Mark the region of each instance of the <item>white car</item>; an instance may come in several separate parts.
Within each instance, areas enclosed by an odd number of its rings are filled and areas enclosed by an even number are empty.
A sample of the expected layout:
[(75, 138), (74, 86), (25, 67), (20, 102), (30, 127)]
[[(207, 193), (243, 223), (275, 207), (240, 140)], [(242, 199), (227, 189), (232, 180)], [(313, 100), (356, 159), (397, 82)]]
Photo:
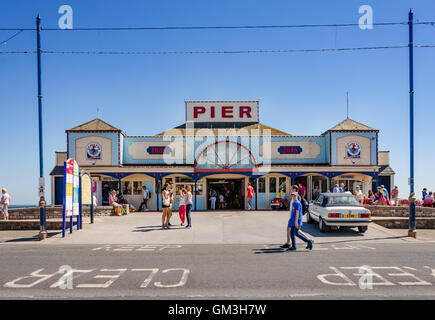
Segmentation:
[(320, 231), (325, 232), (331, 227), (357, 227), (359, 232), (363, 233), (367, 230), (368, 226), (371, 222), (371, 215), (370, 211), (360, 204), (352, 194), (348, 193), (321, 193), (315, 201), (310, 201), (309, 208), (307, 215), (307, 222), (309, 223), (318, 222)]

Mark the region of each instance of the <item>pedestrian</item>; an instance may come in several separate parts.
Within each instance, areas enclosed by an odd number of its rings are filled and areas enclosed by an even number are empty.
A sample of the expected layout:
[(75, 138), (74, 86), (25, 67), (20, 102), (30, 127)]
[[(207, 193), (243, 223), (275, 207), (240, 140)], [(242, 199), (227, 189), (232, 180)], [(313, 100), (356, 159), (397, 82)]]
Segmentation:
[(221, 192), (219, 195), (219, 205), (220, 209), (224, 209), (225, 207), (225, 199), (223, 194)]
[(313, 198), (314, 200), (318, 198), (317, 197), (320, 195), (320, 191), (319, 186), (315, 186), (315, 188), (313, 190), (312, 195), (313, 193)]
[(339, 193), (340, 191), (339, 184), (335, 184), (335, 187), (333, 189), (333, 193)]
[(384, 194), (384, 196), (386, 200), (389, 200), (389, 193), (387, 189), (386, 189), (384, 185), (381, 185), (382, 190)]
[(384, 196), (384, 191), (383, 191), (381, 186), (380, 186), (378, 187), (377, 188), (377, 193), (375, 195), (375, 200), (376, 198), (375, 204), (380, 205), (385, 205), (386, 203), (385, 194)]
[(109, 206), (110, 204), (113, 208), (115, 212), (115, 213), (120, 215), (120, 210), (122, 210), (122, 206), (119, 202), (118, 204), (118, 199), (116, 190), (112, 190), (112, 191), (109, 197)]
[(375, 201), (375, 196), (372, 190), (369, 190), (368, 195), (368, 199), (369, 197), (370, 203), (368, 204), (373, 205)]
[(149, 211), (148, 207), (147, 206), (147, 201), (148, 201), (150, 197), (150, 193), (145, 186), (142, 187), (143, 195), (143, 200), (139, 207), (139, 211), (141, 212), (143, 207), (145, 207), (145, 211)]
[[(306, 249), (312, 250), (313, 246), (313, 241), (307, 238), (304, 234), (300, 233), (300, 229), (302, 225), (302, 218), (303, 214), (302, 210), (302, 206), (298, 198), (298, 193), (293, 191), (291, 195), (292, 197), (292, 201), (290, 209), (290, 218), (287, 227), (287, 242), (280, 248), (288, 248), (289, 251), (293, 251), (296, 250), (296, 244), (295, 235), (302, 240), (307, 243)], [(290, 239), (291, 241), (291, 247), (290, 244)]]
[(399, 205), (398, 204), (398, 199), (399, 191), (398, 186), (395, 186), (391, 193), (392, 203), (395, 206)]
[(211, 210), (215, 210), (216, 208), (216, 204), (217, 194), (215, 190), (213, 189), (212, 188), (210, 196), (210, 200)]
[(162, 229), (169, 229), (168, 222), (169, 224), (169, 217), (170, 197), (170, 193), (168, 189), (169, 187), (167, 183), (164, 186), (161, 194), (162, 198)]
[(345, 189), (345, 185), (346, 184), (342, 183), (340, 185), (339, 191), (340, 193), (344, 193), (346, 190)]
[(190, 228), (192, 227), (191, 222), (191, 211), (193, 203), (192, 202), (192, 197), (191, 188), (189, 184), (186, 188), (186, 196), (185, 200), (186, 208), (186, 215), (188, 224), (186, 227), (186, 228)]
[(356, 198), (360, 203), (361, 204), (363, 204), (364, 200), (364, 196), (365, 197), (359, 186), (356, 186), (356, 188), (355, 195), (354, 195)]
[(2, 189), (2, 194), (1, 198), (0, 203), (2, 207), (2, 211), (1, 211), (4, 217), (4, 220), (9, 220), (8, 207), (10, 206), (11, 202), (11, 198), (7, 192), (7, 189), (5, 188)]
[(299, 193), (301, 197), (301, 198), (305, 198), (306, 196), (306, 188), (301, 184), (298, 185), (299, 189)]
[(422, 193), (422, 199), (424, 202), (426, 195), (427, 197), (427, 188), (423, 188)]
[(179, 206), (179, 216), (182, 223), (181, 222), (181, 226), (184, 226), (186, 211), (186, 207), (185, 202), (186, 198), (186, 193), (184, 188), (181, 188), (179, 192), (180, 199)]
[(168, 226), (173, 226), (170, 223), (170, 219), (172, 216), (172, 210), (173, 206), (174, 194), (173, 186), (172, 182), (169, 182), (168, 185), (168, 190), (170, 194), (170, 204), (168, 210)]
[(252, 210), (252, 200), (254, 196), (254, 189), (251, 184), (252, 183), (248, 183), (247, 192), (247, 198), (248, 210)]

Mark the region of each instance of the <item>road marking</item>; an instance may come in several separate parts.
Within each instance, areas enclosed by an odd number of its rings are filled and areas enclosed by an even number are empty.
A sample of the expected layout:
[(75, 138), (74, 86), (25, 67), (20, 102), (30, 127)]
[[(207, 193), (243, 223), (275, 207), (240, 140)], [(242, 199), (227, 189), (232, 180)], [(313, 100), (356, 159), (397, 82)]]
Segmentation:
[(142, 288), (146, 288), (151, 281), (152, 279), (159, 270), (158, 268), (153, 268), (149, 269), (132, 269), (132, 271), (137, 272), (142, 272), (151, 271), (150, 275), (147, 277), (141, 285), (140, 287)]
[(156, 282), (153, 284), (157, 287), (168, 288), (172, 288), (177, 287), (184, 286), (187, 280), (190, 271), (189, 269), (181, 268), (175, 268), (173, 269), (167, 269), (162, 271), (162, 273), (165, 273), (175, 271), (183, 271), (183, 273), (181, 279), (178, 283), (170, 285), (164, 285), (160, 283), (162, 282)]
[(101, 247), (97, 247), (92, 249), (92, 251), (104, 251), (109, 252), (107, 251), (126, 252), (138, 251), (141, 252), (149, 252), (162, 251), (168, 249), (175, 249), (182, 248), (182, 245), (171, 245), (149, 244), (131, 244), (129, 245), (121, 245), (113, 247), (112, 245), (105, 245)]
[[(56, 272), (52, 274), (39, 274), (45, 269), (38, 269), (30, 274), (29, 276), (26, 276), (18, 278), (5, 284), (4, 287), (11, 288), (31, 288), (36, 285), (54, 276), (54, 275), (58, 273)], [(28, 279), (32, 279), (30, 278), (35, 278), (40, 279), (28, 284), (18, 284), (16, 283), (22, 281), (20, 280)]]
[(102, 284), (80, 284), (75, 287), (80, 288), (107, 288), (117, 280), (127, 269), (101, 269), (101, 272), (115, 272), (119, 274), (111, 275), (98, 275), (93, 278), (98, 279), (102, 278), (105, 279), (109, 279), (109, 280)]
[[(20, 277), (3, 285), (7, 288), (24, 289), (29, 289), (51, 278), (56, 275), (60, 275), (60, 278), (48, 287), (52, 289), (63, 289), (67, 280), (71, 280), (71, 286), (82, 274), (87, 274), (92, 272), (105, 273), (109, 272), (115, 274), (98, 274), (93, 277), (93, 279), (107, 279), (107, 281), (103, 283), (87, 283), (74, 285), (75, 288), (83, 288), (81, 289), (92, 288), (106, 289), (108, 288), (125, 273), (130, 269), (125, 268), (111, 269), (75, 269), (71, 267), (64, 272), (57, 271), (51, 274), (40, 274), (45, 269), (39, 269), (30, 273), (31, 275)], [(160, 271), (163, 274), (169, 274), (182, 272), (179, 282), (173, 283), (154, 282), (154, 286), (161, 288), (172, 288), (181, 287), (185, 285), (190, 274), (190, 270), (185, 268), (172, 268)], [(140, 288), (147, 288), (153, 279), (159, 272), (159, 268), (134, 268), (129, 271), (136, 272), (149, 272), (149, 274), (145, 280), (140, 284)], [(30, 283), (19, 283), (27, 279), (36, 280)], [(170, 275), (169, 279), (174, 279), (174, 277)]]
[[(432, 286), (432, 283), (413, 274), (409, 271), (420, 272), (426, 275), (430, 275), (426, 272), (412, 267), (405, 266), (401, 267), (395, 266), (369, 266), (369, 270), (366, 274), (356, 273), (351, 274), (359, 279), (363, 276), (368, 277), (375, 278), (379, 280), (378, 282), (371, 282), (371, 285), (376, 286), (394, 286), (398, 285), (403, 286)], [(351, 267), (331, 267), (328, 268), (332, 270), (336, 273), (322, 274), (317, 275), (317, 277), (323, 284), (338, 286), (355, 286), (355, 282), (338, 269), (345, 270), (360, 270), (361, 266)], [(428, 268), (431, 272), (431, 276), (435, 277), (435, 270), (427, 266), (423, 266), (423, 270)], [(398, 281), (396, 277), (401, 277), (401, 279), (409, 281)], [(379, 270), (380, 272), (375, 272), (372, 270)], [(390, 270), (390, 272), (385, 272), (386, 270)], [(382, 275), (379, 273), (384, 271)], [(390, 278), (396, 278), (394, 280)], [(406, 279), (407, 277), (411, 279)]]

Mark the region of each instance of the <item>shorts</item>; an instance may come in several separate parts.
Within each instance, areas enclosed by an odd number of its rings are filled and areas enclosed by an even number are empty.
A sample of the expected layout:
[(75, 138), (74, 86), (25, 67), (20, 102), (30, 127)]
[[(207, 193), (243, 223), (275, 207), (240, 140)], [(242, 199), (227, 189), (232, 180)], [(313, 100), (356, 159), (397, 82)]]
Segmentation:
[(163, 205), (162, 203), (162, 208), (170, 208), (170, 206), (168, 205)]

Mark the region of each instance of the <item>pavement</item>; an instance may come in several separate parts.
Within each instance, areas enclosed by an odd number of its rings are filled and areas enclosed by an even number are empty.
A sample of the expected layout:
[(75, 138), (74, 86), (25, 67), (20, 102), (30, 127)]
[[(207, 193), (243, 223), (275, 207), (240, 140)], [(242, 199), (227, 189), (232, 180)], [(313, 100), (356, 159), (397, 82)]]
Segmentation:
[[(171, 219), (172, 227), (168, 230), (161, 230), (161, 213), (152, 212), (142, 213), (135, 213), (125, 216), (96, 217), (93, 225), (85, 218), (83, 229), (78, 231), (74, 228), (72, 235), (68, 230), (65, 238), (61, 237), (60, 231), (50, 231), (49, 238), (43, 241), (44, 244), (282, 244), (286, 239), (286, 229), (288, 218), (288, 212), (259, 211), (255, 212), (239, 211), (221, 211), (219, 212), (192, 212), (192, 228), (188, 229), (181, 227), (178, 214), (174, 214)], [(387, 243), (418, 242), (435, 242), (435, 230), (418, 230), (417, 240), (407, 236), (407, 230), (398, 230), (388, 229), (372, 223), (365, 234), (358, 233), (357, 229), (347, 228), (321, 233), (318, 229), (318, 225), (304, 223), (302, 229), (316, 244), (353, 242), (364, 243), (383, 242)], [(0, 231), (0, 243), (28, 243), (37, 240), (38, 231)]]

